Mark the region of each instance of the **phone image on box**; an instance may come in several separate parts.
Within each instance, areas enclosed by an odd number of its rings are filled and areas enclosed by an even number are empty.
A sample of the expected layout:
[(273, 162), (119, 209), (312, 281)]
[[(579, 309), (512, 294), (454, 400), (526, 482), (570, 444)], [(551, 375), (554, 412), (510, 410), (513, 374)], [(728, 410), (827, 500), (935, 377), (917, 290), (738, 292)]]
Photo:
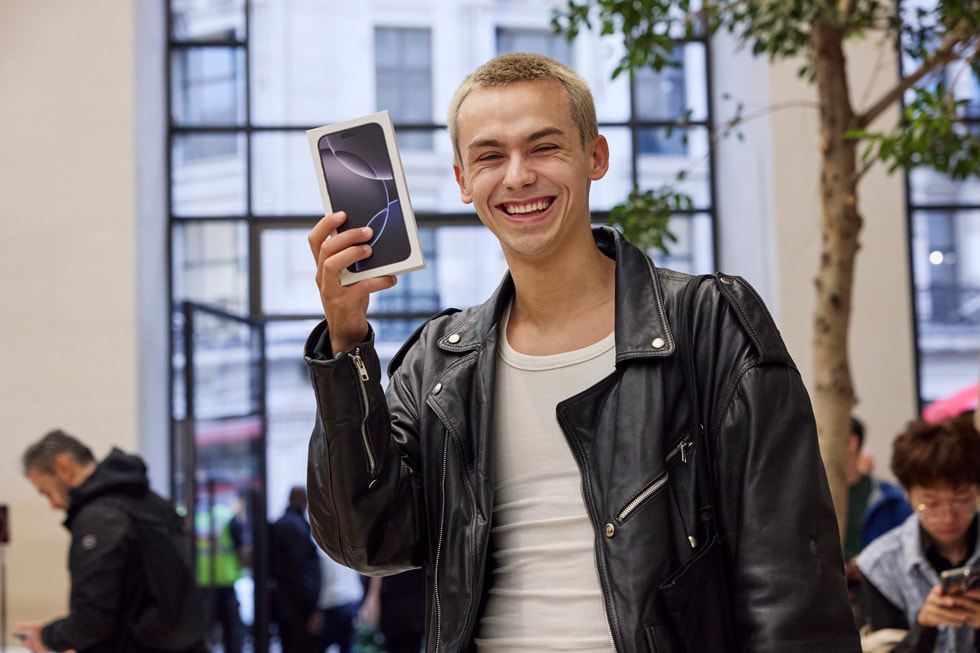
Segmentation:
[(334, 209), (347, 212), (347, 220), (338, 231), (369, 226), (374, 232), (369, 244), (373, 251), (369, 258), (359, 261), (349, 268), (354, 273), (398, 262), (407, 258), (411, 250), (391, 163), (381, 125), (375, 123), (367, 123), (338, 132), (322, 136), (318, 143), (327, 189)]
[(965, 592), (972, 589), (980, 588), (980, 570), (967, 566), (946, 570), (940, 574), (940, 578), (942, 589), (942, 594), (948, 596), (954, 596)]

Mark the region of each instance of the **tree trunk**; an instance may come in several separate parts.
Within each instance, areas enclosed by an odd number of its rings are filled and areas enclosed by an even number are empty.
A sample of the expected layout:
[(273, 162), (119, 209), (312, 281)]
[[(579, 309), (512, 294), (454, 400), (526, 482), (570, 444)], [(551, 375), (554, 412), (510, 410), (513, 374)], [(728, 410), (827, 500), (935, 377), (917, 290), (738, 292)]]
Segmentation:
[(814, 318), (814, 371), (813, 402), (821, 452), (826, 469), (842, 538), (845, 530), (847, 510), (847, 447), (850, 417), (856, 402), (849, 362), (848, 338), (851, 309), (854, 268), (861, 222), (857, 204), (857, 141), (844, 139), (843, 134), (853, 126), (854, 115), (849, 97), (841, 31), (832, 21), (822, 19), (815, 22), (812, 34), (812, 48), (820, 107), (822, 235), (819, 271), (815, 280), (817, 301)]

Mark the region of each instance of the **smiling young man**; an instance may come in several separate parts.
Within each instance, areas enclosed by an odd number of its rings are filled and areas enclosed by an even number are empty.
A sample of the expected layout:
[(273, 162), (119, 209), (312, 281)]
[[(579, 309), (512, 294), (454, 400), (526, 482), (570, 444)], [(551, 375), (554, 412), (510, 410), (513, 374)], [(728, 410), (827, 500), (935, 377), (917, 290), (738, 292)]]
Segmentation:
[(312, 332), (306, 352), (319, 408), (309, 451), (310, 516), (316, 540), (333, 558), (368, 574), (383, 575), (424, 565), (428, 580), (428, 651), (859, 651), (848, 602), (839, 539), (806, 390), (767, 312), (743, 280), (727, 276), (697, 278), (660, 269), (612, 229), (591, 227), (589, 185), (605, 176), (609, 163), (608, 144), (598, 132), (591, 93), (577, 73), (546, 57), (516, 53), (495, 58), (468, 77), (454, 95), (448, 120), (461, 196), (499, 240), (510, 270), (495, 294), (483, 305), (434, 317), (392, 359), (387, 397), (366, 313), (369, 294), (395, 284), (390, 276), (341, 287), (339, 271), (370, 254), (367, 229), (330, 234), (346, 219), (342, 212), (325, 216), (309, 234), (325, 321)]

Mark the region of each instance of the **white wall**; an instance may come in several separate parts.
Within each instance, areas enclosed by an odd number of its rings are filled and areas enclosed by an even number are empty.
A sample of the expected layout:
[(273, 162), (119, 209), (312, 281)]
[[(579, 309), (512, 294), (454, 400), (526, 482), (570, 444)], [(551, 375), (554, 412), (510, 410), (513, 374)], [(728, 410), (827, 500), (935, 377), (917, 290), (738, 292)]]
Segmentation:
[[(0, 330), (0, 421), (6, 455), (0, 466), (0, 503), (9, 504), (12, 542), (6, 554), (8, 623), (29, 619), (47, 620), (67, 611), (67, 532), (60, 526), (63, 514), (53, 512), (22, 476), (18, 459), (23, 449), (53, 427), (61, 427), (85, 440), (100, 457), (113, 445), (133, 452), (142, 439), (152, 449), (151, 468), (166, 461), (166, 422), (155, 436), (141, 426), (147, 403), (156, 403), (156, 415), (167, 413), (159, 404), (166, 378), (149, 391), (140, 374), (140, 347), (161, 352), (161, 341), (138, 336), (138, 322), (152, 319), (153, 297), (136, 298), (140, 288), (159, 287), (162, 271), (154, 280), (135, 274), (141, 255), (136, 239), (151, 240), (147, 231), (136, 228), (136, 178), (155, 174), (135, 166), (136, 153), (134, 100), (154, 82), (134, 79), (135, 3), (127, 0), (4, 0), (0, 5), (0, 265)], [(165, 243), (157, 230), (152, 247), (162, 253)], [(153, 371), (165, 376), (165, 365)]]

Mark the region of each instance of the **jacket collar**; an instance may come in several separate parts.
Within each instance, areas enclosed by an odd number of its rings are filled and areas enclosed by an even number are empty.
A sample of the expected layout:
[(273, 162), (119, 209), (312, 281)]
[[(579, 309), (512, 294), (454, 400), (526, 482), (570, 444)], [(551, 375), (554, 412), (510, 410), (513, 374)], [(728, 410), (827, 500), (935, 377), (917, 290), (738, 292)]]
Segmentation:
[[(593, 228), (593, 236), (600, 251), (616, 261), (615, 280), (615, 334), (617, 363), (629, 359), (645, 357), (662, 357), (671, 355), (675, 348), (675, 343), (664, 309), (663, 295), (654, 263), (613, 228), (602, 226)], [(465, 319), (437, 341), (442, 350), (460, 353), (479, 348), (491, 334), (514, 295), (514, 282), (508, 271), (500, 285), (488, 301), (472, 310), (461, 314)]]

